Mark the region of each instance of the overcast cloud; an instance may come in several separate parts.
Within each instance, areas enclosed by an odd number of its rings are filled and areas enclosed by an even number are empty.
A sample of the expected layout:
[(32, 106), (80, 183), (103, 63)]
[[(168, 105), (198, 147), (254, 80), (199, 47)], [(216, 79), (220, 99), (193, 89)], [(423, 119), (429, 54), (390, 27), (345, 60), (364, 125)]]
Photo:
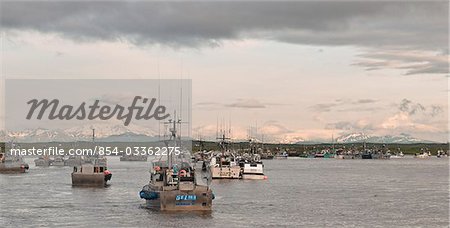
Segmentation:
[(265, 2), (254, 3), (250, 2), (187, 2), (182, 3), (166, 2), (24, 2), (4, 2), (2, 6), (2, 25), (4, 29), (27, 29), (45, 32), (54, 32), (76, 40), (96, 39), (107, 40), (118, 40), (125, 39), (135, 44), (161, 44), (175, 46), (194, 46), (219, 45), (222, 40), (231, 39), (253, 38), (270, 39), (285, 42), (304, 44), (337, 45), (357, 45), (373, 47), (384, 46), (398, 46), (432, 50), (443, 49), (447, 45), (448, 24), (447, 20), (448, 12), (447, 3), (433, 3), (417, 2), (413, 3), (369, 2), (291, 2), (287, 3)]

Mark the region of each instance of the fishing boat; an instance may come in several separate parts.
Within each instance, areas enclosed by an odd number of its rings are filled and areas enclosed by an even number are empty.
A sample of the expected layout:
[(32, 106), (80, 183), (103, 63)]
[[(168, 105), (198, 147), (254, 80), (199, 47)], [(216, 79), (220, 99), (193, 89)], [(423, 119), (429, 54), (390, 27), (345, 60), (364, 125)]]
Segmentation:
[(399, 147), (396, 152), (392, 154), (391, 154), (390, 158), (393, 159), (395, 159), (404, 158), (404, 154), (403, 153), (400, 149)]
[(90, 163), (82, 164), (79, 166), (75, 166), (71, 175), (72, 179), (72, 186), (105, 186), (112, 176), (112, 173), (108, 170), (106, 166), (100, 165), (95, 162), (92, 164), (88, 164)]
[(427, 153), (419, 153), (421, 154), (417, 154), (413, 157), (418, 158), (429, 158), (432, 156)]
[(286, 151), (282, 151), (284, 152), (281, 152), (275, 155), (274, 158), (275, 159), (287, 159), (288, 157), (288, 153)]
[(372, 159), (373, 157), (372, 158), (372, 153), (368, 152), (370, 151), (365, 150), (360, 156), (361, 156), (361, 159)]
[(304, 152), (298, 155), (300, 156), (298, 157), (303, 158), (308, 158), (309, 154), (306, 152)]
[(371, 154), (373, 160), (374, 159), (390, 159), (391, 156), (390, 153), (376, 152)]
[(353, 155), (355, 154), (349, 153), (345, 153), (343, 154), (336, 154), (335, 158), (338, 159), (357, 159), (357, 156)]
[(211, 159), (209, 163), (210, 168), (211, 176), (214, 179), (240, 179), (240, 175), (241, 169), (237, 162), (237, 160), (235, 156), (232, 152), (228, 151), (226, 151), (214, 155)]
[(259, 142), (258, 144), (256, 140), (249, 140), (250, 152), (250, 154), (245, 153), (239, 160), (239, 165), (241, 169), (241, 178), (243, 179), (258, 180), (267, 179), (267, 178), (264, 174), (264, 165), (261, 159), (260, 152), (264, 149), (259, 147)]
[[(107, 182), (112, 179), (112, 174), (107, 168), (107, 161), (106, 157), (98, 155), (92, 155), (84, 158), (89, 162), (82, 163), (73, 167), (73, 171), (71, 175), (72, 181), (72, 186), (106, 186)], [(95, 142), (95, 129), (92, 129), (92, 139), (93, 145)]]
[(269, 152), (265, 152), (267, 153), (261, 153), (261, 159), (267, 160), (271, 160), (274, 159), (274, 155)]
[(241, 167), (239, 166), (237, 158), (234, 151), (229, 147), (230, 143), (228, 138), (223, 134), (219, 142), (219, 146), (222, 151), (217, 151), (213, 153), (211, 158), (209, 162), (209, 169), (211, 173), (211, 177), (214, 179), (241, 179)]
[(441, 158), (448, 157), (448, 154), (445, 152), (443, 151), (445, 150), (439, 149), (437, 152), (437, 158)]
[[(202, 171), (191, 164), (191, 157), (190, 152), (185, 152), (178, 155), (171, 153), (167, 153), (167, 156), (162, 156), (157, 160), (152, 161), (152, 167), (149, 184), (145, 185), (139, 193), (141, 199), (145, 199), (147, 208), (165, 211), (211, 211), (212, 203), (214, 196), (210, 187), (209, 188), (210, 178), (207, 172)], [(165, 141), (166, 146), (182, 147), (181, 138), (177, 133), (177, 124), (182, 121), (169, 120), (168, 124), (173, 125), (170, 129), (170, 136), (169, 140)], [(203, 182), (206, 178), (206, 183)]]
[(254, 154), (247, 158), (243, 158), (239, 161), (239, 165), (241, 168), (241, 179), (260, 180), (267, 179), (267, 176), (264, 175), (264, 165), (260, 158), (258, 154)]
[(81, 156), (70, 156), (64, 161), (64, 165), (67, 166), (73, 167), (77, 166), (81, 166), (81, 165), (83, 162), (83, 160)]
[(392, 155), (390, 150), (384, 143), (381, 148), (378, 148), (372, 151), (372, 158), (375, 159), (390, 159)]
[(401, 152), (397, 154), (395, 154), (390, 156), (391, 159), (397, 159), (404, 158), (404, 154)]
[(431, 157), (431, 153), (429, 152), (422, 152), (418, 154), (414, 154), (416, 155), (413, 157), (418, 158), (424, 159), (425, 158), (429, 158)]
[(60, 167), (65, 166), (65, 163), (64, 156), (57, 156), (52, 160), (51, 165), (54, 166)]
[(371, 153), (372, 159), (390, 159), (391, 155), (390, 150), (385, 147), (387, 146), (383, 145), (383, 147), (378, 149), (370, 150), (369, 152)]
[(414, 154), (415, 159), (416, 158), (420, 158), (422, 159), (426, 158), (430, 158), (432, 156), (431, 153), (428, 148), (421, 148), (420, 153), (418, 153)]
[(4, 144), (0, 147), (0, 173), (22, 173), (27, 172), (25, 171), (29, 169), (29, 165), (22, 160), (24, 159), (20, 156), (10, 155), (7, 154)]
[(47, 167), (51, 165), (51, 160), (49, 156), (47, 155), (44, 155), (40, 156), (36, 159), (34, 160), (35, 166)]
[(336, 155), (332, 153), (328, 150), (324, 150), (320, 151), (321, 152), (315, 154), (314, 157), (317, 158), (334, 158), (335, 156)]

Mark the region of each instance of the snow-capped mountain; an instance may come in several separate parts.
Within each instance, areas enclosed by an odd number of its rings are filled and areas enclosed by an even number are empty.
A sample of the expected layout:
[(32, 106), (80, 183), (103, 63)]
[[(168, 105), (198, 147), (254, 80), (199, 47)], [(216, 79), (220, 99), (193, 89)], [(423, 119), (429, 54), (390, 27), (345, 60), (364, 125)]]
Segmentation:
[(343, 135), (335, 139), (336, 142), (339, 143), (347, 143), (360, 142), (364, 142), (364, 141), (368, 142), (368, 139), (372, 136), (367, 135), (363, 133), (350, 133), (352, 134)]
[(80, 141), (88, 141), (92, 139), (92, 129), (95, 129), (96, 140), (100, 141), (105, 140), (110, 141), (114, 139), (114, 141), (119, 141), (122, 139), (127, 142), (131, 140), (132, 138), (141, 140), (154, 138), (157, 134), (153, 131), (147, 128), (135, 125), (124, 126), (122, 125), (94, 124), (96, 125), (82, 125), (63, 130), (53, 130), (40, 128), (36, 129), (11, 132), (0, 131), (0, 141), (10, 141), (12, 140), (20, 142), (57, 142)]
[(36, 129), (31, 129), (22, 131), (14, 132), (4, 132), (4, 130), (0, 136), (0, 141), (8, 141), (13, 140), (23, 142), (38, 142), (61, 141), (68, 141), (72, 140), (72, 137), (66, 134), (64, 131), (60, 130), (52, 130), (40, 128)]
[(286, 144), (299, 143), (306, 142), (306, 140), (301, 137), (297, 136), (287, 135), (289, 136), (286, 136), (278, 142), (281, 143)]
[(85, 139), (92, 139), (92, 129), (95, 129), (95, 134), (97, 138), (105, 138), (110, 136), (125, 135), (130, 133), (140, 135), (153, 136), (157, 134), (153, 131), (144, 127), (136, 125), (132, 125), (126, 126), (118, 124), (117, 125), (105, 124), (97, 124), (93, 125), (88, 125), (78, 126), (65, 130), (64, 132), (74, 138)]
[(435, 142), (415, 138), (407, 134), (403, 134), (392, 136), (394, 135), (378, 136), (369, 135), (362, 133), (350, 133), (352, 134), (343, 135), (337, 138), (336, 137), (336, 142), (339, 143), (359, 143), (363, 142), (372, 143), (400, 143), (404, 144), (413, 143), (433, 143)]

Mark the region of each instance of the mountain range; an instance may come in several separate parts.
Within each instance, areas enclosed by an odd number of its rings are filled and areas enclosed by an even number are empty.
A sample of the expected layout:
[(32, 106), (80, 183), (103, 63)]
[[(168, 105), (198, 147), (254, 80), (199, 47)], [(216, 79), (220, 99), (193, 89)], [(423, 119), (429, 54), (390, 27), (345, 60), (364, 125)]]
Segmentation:
[(92, 140), (93, 134), (93, 129), (95, 129), (95, 133), (96, 141), (103, 142), (126, 142), (135, 141), (139, 142), (148, 141), (154, 141), (158, 138), (157, 133), (147, 128), (135, 125), (130, 125), (126, 127), (122, 125), (95, 124), (97, 125), (83, 125), (70, 128), (63, 130), (56, 130), (39, 128), (35, 129), (19, 131), (8, 131), (10, 132), (0, 131), (0, 141), (10, 141), (12, 140), (20, 142), (60, 142), (83, 141), (88, 141)]
[[(92, 140), (92, 129), (95, 127), (96, 141), (103, 142), (140, 142), (157, 141), (159, 137), (157, 133), (144, 127), (138, 126), (131, 126), (126, 127), (122, 125), (88, 125), (84, 126), (79, 126), (63, 130), (54, 130), (39, 128), (38, 129), (10, 132), (0, 131), (0, 141), (10, 141), (12, 140), (20, 142), (59, 142), (82, 141), (88, 141)], [(362, 133), (350, 133), (335, 138), (335, 143), (360, 143), (364, 142), (371, 143), (398, 143), (402, 144), (421, 143), (434, 143), (436, 142), (415, 138), (408, 134), (392, 135), (379, 136), (369, 135)], [(278, 143), (313, 144), (324, 143), (330, 143), (330, 140), (320, 140), (310, 141), (295, 137), (294, 138), (290, 137), (279, 141)]]
[[(364, 143), (362, 142), (371, 143), (382, 143), (391, 144), (395, 143), (400, 144), (425, 143), (437, 143), (432, 141), (415, 138), (410, 135), (406, 134), (394, 135), (386, 135), (382, 136), (368, 135), (364, 133), (358, 132), (360, 133), (353, 133), (342, 135), (336, 138), (334, 142), (337, 143)], [(307, 141), (301, 141), (296, 144), (300, 144), (313, 143)], [(326, 142), (329, 143), (331, 142)]]

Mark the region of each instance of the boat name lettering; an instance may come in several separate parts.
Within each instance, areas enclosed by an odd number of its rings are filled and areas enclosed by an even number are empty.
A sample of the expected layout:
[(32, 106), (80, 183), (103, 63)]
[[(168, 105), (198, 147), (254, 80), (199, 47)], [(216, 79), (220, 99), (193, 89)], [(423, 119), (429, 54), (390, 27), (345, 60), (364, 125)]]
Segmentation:
[(197, 196), (195, 195), (177, 195), (176, 198), (177, 201), (184, 200), (196, 200), (197, 198)]

